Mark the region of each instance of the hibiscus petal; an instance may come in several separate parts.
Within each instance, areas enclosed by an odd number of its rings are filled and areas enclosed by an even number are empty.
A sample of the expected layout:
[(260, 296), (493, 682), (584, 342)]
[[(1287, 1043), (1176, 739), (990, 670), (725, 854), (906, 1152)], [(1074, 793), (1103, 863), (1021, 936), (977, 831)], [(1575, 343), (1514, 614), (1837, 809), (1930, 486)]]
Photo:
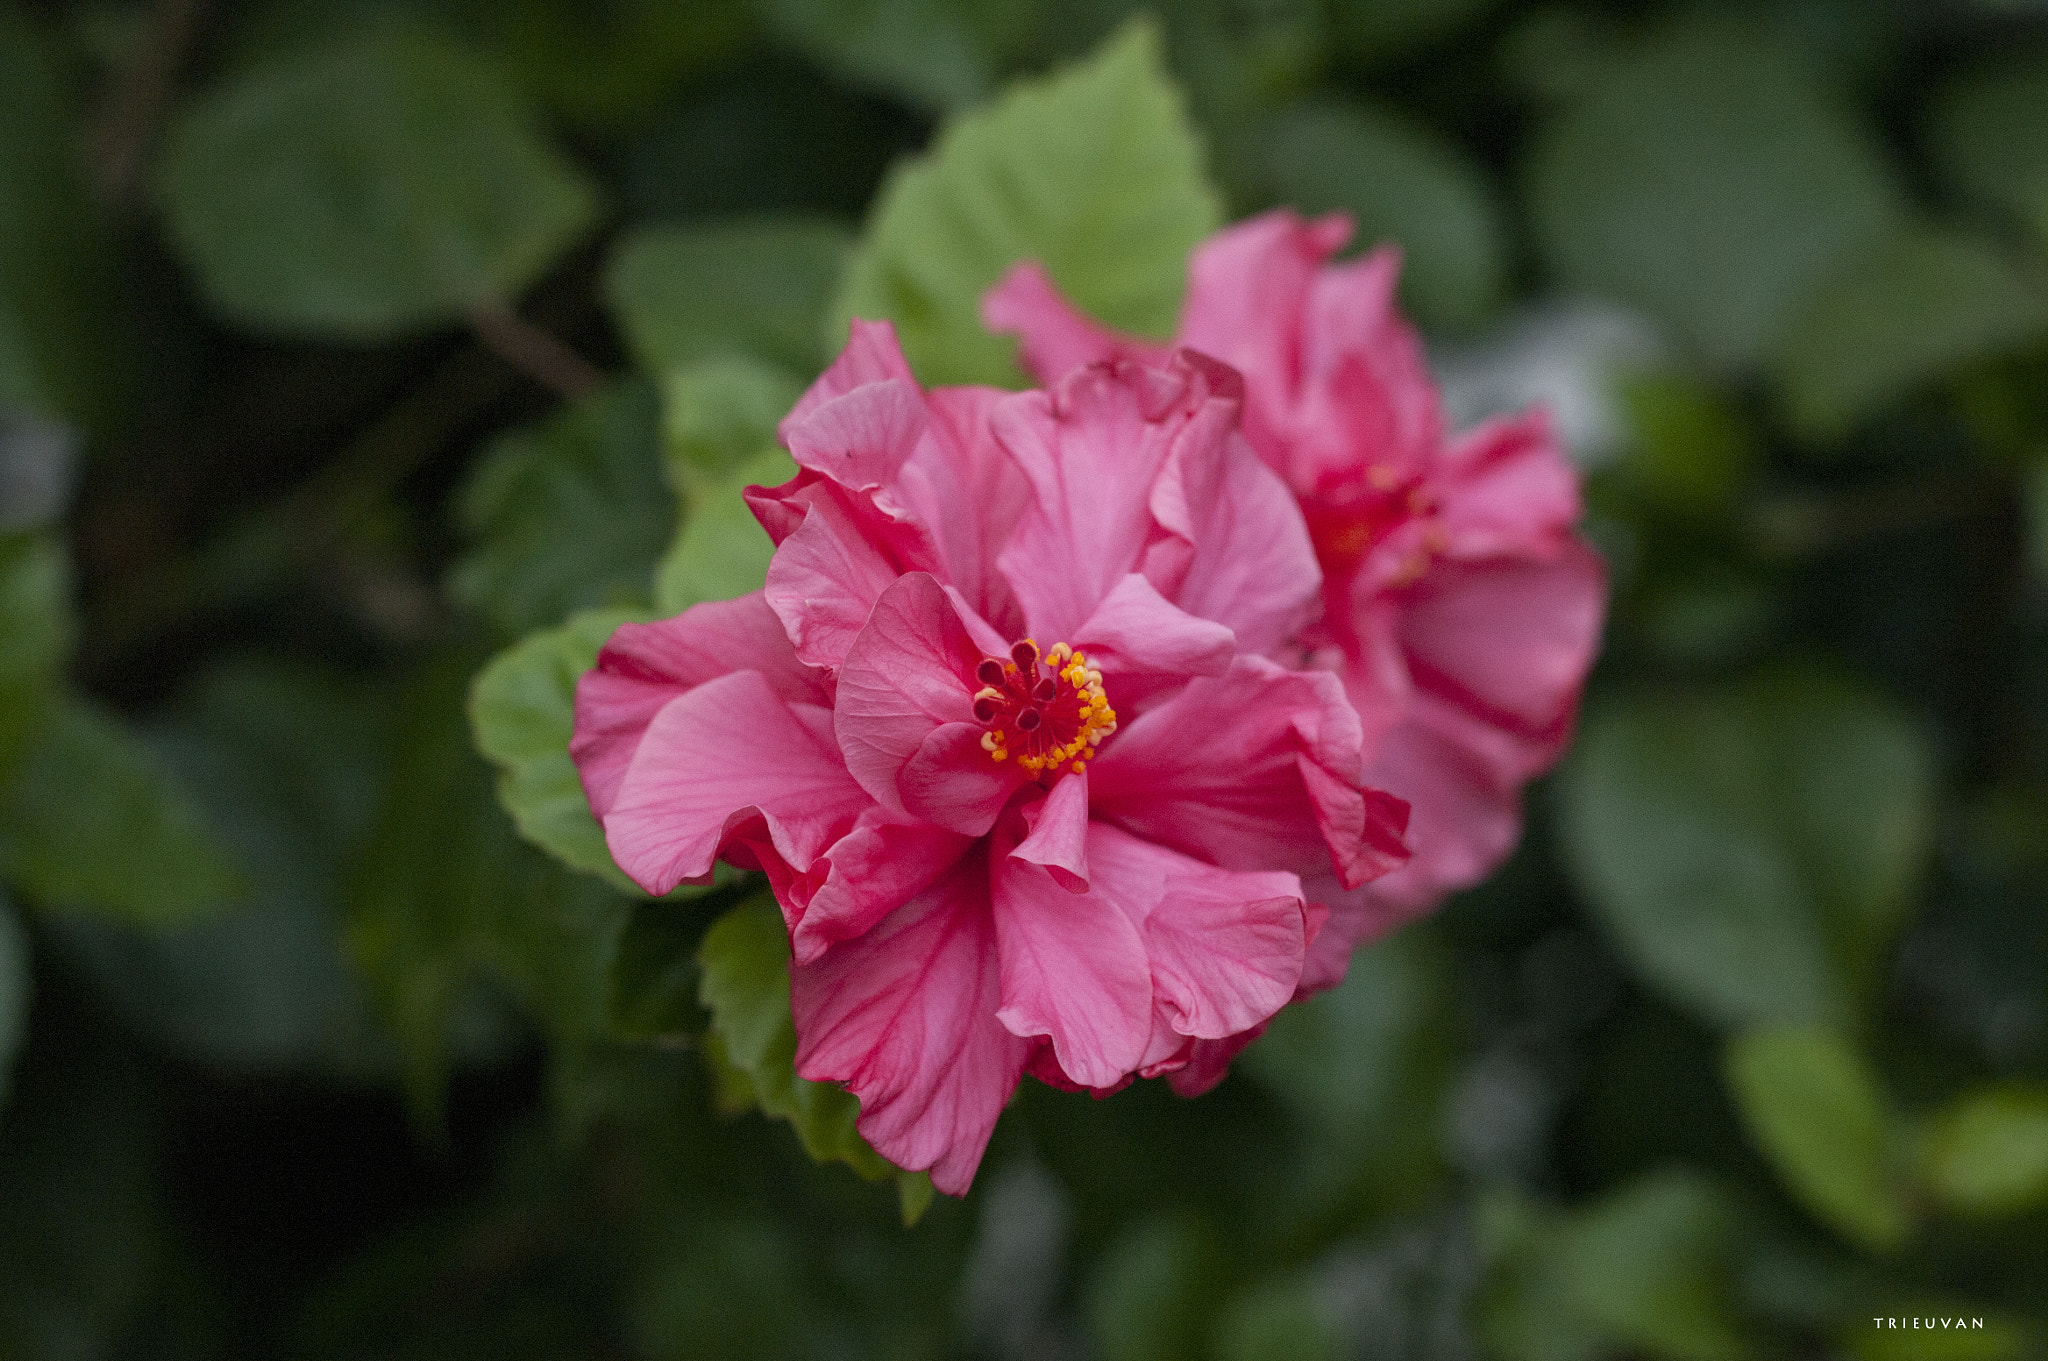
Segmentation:
[(1114, 586), (1072, 638), (1071, 644), (1108, 675), (1145, 675), (1172, 682), (1196, 675), (1215, 676), (1225, 673), (1237, 648), (1231, 629), (1210, 619), (1199, 617), (1166, 601), (1145, 576), (1132, 572)]
[(1019, 335), (1021, 365), (1043, 385), (1049, 385), (1077, 367), (1102, 360), (1127, 359), (1154, 365), (1163, 360), (1167, 347), (1126, 336), (1100, 325), (1068, 302), (1037, 261), (1021, 262), (982, 297), (981, 322), (990, 333)]
[(934, 573), (960, 591), (969, 607), (1011, 637), (1028, 632), (1010, 587), (996, 568), (996, 557), (1029, 501), (1029, 483), (994, 438), (988, 422), (996, 404), (1013, 394), (993, 387), (938, 388), (927, 394), (929, 427), (891, 490), (911, 517), (925, 528), (943, 570)]
[(1336, 676), (1323, 672), (1290, 672), (1262, 658), (1240, 656), (1224, 678), (1192, 680), (1182, 691), (1140, 715), (1104, 744), (1090, 771), (1095, 816), (1156, 842), (1236, 870), (1286, 868), (1305, 874), (1332, 863), (1351, 884), (1364, 881), (1406, 858), (1399, 837), (1406, 810), (1395, 799), (1360, 786), (1360, 726)]
[(1085, 892), (1090, 885), (1087, 852), (1089, 833), (1087, 779), (1085, 771), (1069, 773), (1058, 779), (1044, 799), (1022, 811), (1031, 833), (1010, 852), (1012, 858), (1044, 867), (1058, 884), (1072, 892)]
[(915, 386), (916, 380), (889, 321), (852, 320), (847, 345), (791, 409), (778, 428), (778, 440), (787, 447), (789, 429), (809, 416), (816, 408), (859, 387), (889, 380), (900, 380)]
[(944, 875), (972, 845), (971, 838), (922, 822), (902, 822), (879, 808), (869, 808), (849, 832), (814, 861), (799, 889), (801, 910), (791, 914), (785, 898), (785, 917), (791, 922), (793, 955), (799, 964), (812, 962), (834, 943), (859, 937)]
[(864, 385), (811, 407), (802, 417), (790, 417), (780, 426), (783, 442), (798, 463), (851, 490), (874, 490), (891, 481), (916, 447), (926, 428), (926, 409), (923, 395), (912, 381), (893, 379)]
[(973, 722), (972, 697), (981, 684), (974, 675), (985, 654), (972, 638), (946, 592), (930, 574), (912, 572), (883, 589), (842, 659), (835, 708), (835, 731), (849, 771), (883, 806), (899, 812), (905, 809), (897, 782), (905, 767), (935, 729), (948, 724)]
[(1581, 511), (1577, 474), (1556, 446), (1546, 414), (1542, 410), (1486, 421), (1457, 439), (1443, 455), (1443, 471), (1437, 482), (1442, 499), (1436, 522), (1446, 541), (1446, 551), (1455, 557), (1476, 558), (1502, 554), (1547, 553), (1567, 534)]
[(620, 869), (651, 894), (664, 894), (681, 882), (705, 877), (729, 836), (751, 818), (764, 818), (775, 851), (800, 873), (872, 803), (851, 777), (830, 737), (828, 711), (780, 699), (760, 672), (740, 671), (714, 679), (667, 703), (650, 723), (603, 822), (609, 848)]
[(1174, 600), (1190, 614), (1217, 621), (1233, 631), (1240, 651), (1267, 655), (1298, 634), (1319, 609), (1322, 576), (1306, 524), (1294, 498), (1277, 474), (1258, 460), (1241, 440), (1234, 440), (1223, 464), (1221, 481), (1205, 505), (1191, 506), (1193, 553)]
[(856, 1128), (875, 1150), (899, 1168), (929, 1170), (936, 1188), (956, 1196), (966, 1193), (1000, 1112), (1022, 1073), (1029, 1043), (997, 1023), (998, 955), (991, 916), (986, 855), (963, 856), (944, 877), (860, 937), (834, 946), (815, 962), (791, 968), (791, 1004), (797, 1036), (796, 1071), (807, 1080), (843, 1082), (861, 1101)]
[(839, 494), (814, 496), (799, 527), (781, 543), (769, 565), (763, 595), (783, 624), (799, 658), (814, 666), (838, 667), (883, 592), (902, 575), (901, 563), (858, 520)]
[(736, 670), (759, 671), (777, 695), (792, 702), (827, 704), (831, 698), (823, 674), (799, 661), (776, 615), (758, 592), (734, 600), (701, 604), (658, 624), (621, 624), (601, 650), (594, 668), (579, 679), (576, 691), (575, 724), (570, 748), (595, 814), (602, 818), (615, 801), (617, 789), (650, 721), (671, 700), (697, 685)]
[(1099, 823), (1092, 827), (1088, 847), (1097, 882), (1110, 894), (1142, 899), (1156, 882), (1162, 893), (1142, 924), (1157, 1005), (1175, 1033), (1209, 1039), (1223, 1038), (1263, 1022), (1293, 997), (1303, 966), (1306, 924), (1301, 882), (1293, 873), (1236, 871), (1219, 868)]
[(1223, 1039), (1195, 1041), (1185, 1065), (1170, 1075), (1169, 1080), (1176, 1094), (1186, 1098), (1197, 1097), (1214, 1088), (1228, 1073), (1231, 1061), (1264, 1032), (1266, 1025), (1262, 1023), (1249, 1030)]
[(988, 832), (1017, 789), (1029, 778), (1014, 762), (997, 762), (980, 744), (987, 729), (979, 723), (952, 723), (933, 730), (902, 769), (896, 785), (908, 814), (967, 835), (978, 836)]
[(1151, 1029), (1152, 987), (1146, 954), (1137, 923), (1156, 901), (1160, 882), (1136, 886), (1141, 900), (1113, 897), (1098, 886), (1077, 894), (1064, 889), (1044, 870), (997, 853), (992, 876), (993, 913), (1000, 965), (1002, 1007), (996, 1017), (1017, 1036), (1048, 1035), (1061, 1070), (1084, 1087), (1110, 1087), (1135, 1069), (1145, 1053)]

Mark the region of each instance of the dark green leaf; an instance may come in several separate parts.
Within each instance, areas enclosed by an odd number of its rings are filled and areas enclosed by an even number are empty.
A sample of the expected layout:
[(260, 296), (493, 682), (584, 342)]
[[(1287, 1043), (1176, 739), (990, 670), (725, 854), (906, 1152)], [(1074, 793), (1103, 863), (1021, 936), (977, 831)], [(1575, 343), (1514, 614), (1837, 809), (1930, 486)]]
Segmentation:
[(1217, 1246), (1200, 1224), (1190, 1219), (1161, 1219), (1142, 1222), (1123, 1231), (1096, 1267), (1087, 1291), (1086, 1312), (1094, 1354), (1104, 1361), (1174, 1361), (1199, 1354), (1224, 1272)]
[(1186, 254), (1220, 222), (1218, 198), (1203, 177), (1200, 143), (1161, 65), (1156, 31), (1136, 22), (1085, 61), (1041, 80), (1017, 85), (990, 107), (948, 122), (930, 152), (893, 170), (872, 212), (835, 307), (829, 339), (836, 350), (852, 317), (894, 320), (913, 369), (925, 383), (1016, 382), (1013, 341), (984, 332), (979, 319), (980, 296), (1017, 260), (1037, 259), (1074, 303), (1114, 327), (1157, 336), (1172, 331), (1183, 289)]
[(796, 463), (779, 449), (770, 449), (737, 466), (723, 477), (704, 480), (691, 490), (689, 512), (675, 541), (658, 568), (655, 583), (656, 609), (670, 615), (702, 601), (731, 599), (761, 587), (775, 546), (745, 503), (742, 489), (751, 484), (775, 486), (795, 476)]
[(1900, 216), (1896, 190), (1870, 139), (1815, 81), (1797, 55), (1741, 27), (1704, 19), (1669, 30), (1590, 78), (1584, 95), (1543, 131), (1527, 168), (1530, 201), (1549, 263), (1567, 287), (1601, 293), (1651, 312), (1720, 366), (1741, 366), (1765, 357), (1801, 295), (1846, 257), (1882, 237)]
[(1956, 193), (1979, 204), (2008, 212), (2033, 229), (2040, 243), (2048, 247), (2048, 52), (2038, 51), (2004, 58), (1970, 71), (1951, 83), (1930, 105), (1928, 148), (1942, 177)]
[(27, 1026), (31, 986), (28, 940), (13, 909), (4, 896), (0, 896), (0, 1107), (4, 1107), (15, 1054), (22, 1042)]
[(0, 872), (41, 909), (101, 912), (156, 929), (181, 924), (229, 905), (247, 891), (243, 874), (206, 825), (190, 797), (125, 727), (82, 701), (69, 700), (57, 705), (26, 751), (0, 798)]
[(1875, 964), (1911, 902), (1931, 834), (1931, 757), (1918, 731), (1888, 704), (1852, 686), (1796, 673), (1728, 691), (1613, 703), (1594, 710), (1561, 781), (1565, 844), (1576, 877), (1604, 925), (1644, 978), (1711, 1021), (1733, 1027), (1774, 1020), (1822, 1020), (1842, 1016), (1851, 998), (1872, 985)]
[(1273, 121), (1263, 142), (1273, 201), (1312, 214), (1340, 208), (1353, 215), (1362, 247), (1393, 241), (1403, 249), (1402, 299), (1426, 325), (1468, 326), (1482, 319), (1505, 287), (1507, 242), (1500, 213), (1482, 170), (1452, 143), (1393, 113), (1353, 101), (1325, 100), (1300, 103)]
[(1959, 233), (1920, 228), (1898, 234), (1832, 272), (1790, 316), (1777, 353), (1776, 374), (1794, 428), (1815, 439), (1844, 434), (1858, 421), (1882, 414), (1887, 405), (1970, 362), (1988, 358), (2048, 334), (2048, 286), (1989, 244)]
[(773, 31), (835, 73), (933, 110), (948, 110), (977, 102), (989, 92), (1006, 55), (1032, 34), (1031, 7), (998, 0), (761, 0), (760, 8)]
[(481, 7), (493, 22), (491, 35), (520, 82), (572, 122), (601, 131), (637, 122), (654, 110), (679, 81), (729, 58), (749, 37), (750, 22), (743, 6), (724, 0), (587, 0), (567, 6), (552, 0), (507, 0)]
[(161, 166), (160, 193), (174, 239), (211, 304), (243, 325), (369, 342), (453, 323), (478, 306), (512, 298), (534, 282), (593, 225), (596, 194), (582, 174), (547, 143), (499, 73), (472, 55), (423, 34), (390, 27), (260, 64), (192, 106), (171, 126)]
[(501, 629), (516, 636), (557, 622), (576, 609), (638, 606), (648, 598), (651, 570), (674, 529), (676, 501), (662, 479), (658, 403), (651, 386), (632, 381), (566, 407), (547, 421), (500, 437), (472, 474), (457, 503), (457, 513), (473, 547), (450, 569), (450, 593), (484, 612)]
[(1333, 30), (1346, 55), (1363, 64), (1378, 66), (1406, 58), (1420, 49), (1453, 36), (1498, 4), (1498, 0), (1335, 0), (1331, 7)]
[(67, 555), (54, 534), (20, 533), (0, 536), (0, 782), (4, 779), (53, 700), (73, 641), (74, 627), (70, 607), (71, 583)]
[(683, 1041), (703, 1030), (703, 1012), (697, 1000), (699, 973), (696, 956), (705, 935), (713, 904), (660, 901), (636, 903), (621, 934), (611, 966), (609, 988), (609, 1020), (612, 1031), (623, 1038), (652, 1041)]
[(1750, 1031), (1730, 1041), (1726, 1062), (1727, 1082), (1750, 1132), (1789, 1189), (1806, 1208), (1863, 1247), (1888, 1251), (1901, 1247), (1912, 1230), (1911, 1212), (1895, 1162), (1901, 1156), (1900, 1137), (1877, 1081), (1863, 1056), (1837, 1035), (1824, 1029), (1793, 1027)]
[(1650, 1176), (1616, 1192), (1572, 1218), (1560, 1242), (1575, 1303), (1586, 1319), (1605, 1335), (1646, 1356), (1674, 1361), (1743, 1361), (1758, 1354), (1756, 1340), (1745, 1336), (1734, 1313), (1730, 1252), (1733, 1214), (1723, 1191), (1689, 1173), (1669, 1172)]
[(651, 376), (716, 356), (744, 355), (779, 365), (800, 376), (816, 372), (830, 356), (822, 338), (822, 321), (852, 244), (848, 232), (836, 223), (798, 218), (768, 219), (704, 227), (641, 227), (625, 236), (612, 254), (604, 282), (607, 301), (638, 363)]
[(497, 797), (524, 837), (578, 870), (600, 874), (622, 891), (639, 892), (613, 863), (567, 748), (574, 729), (574, 697), (577, 680), (595, 664), (597, 653), (619, 624), (642, 617), (627, 611), (597, 611), (578, 615), (560, 627), (536, 632), (493, 658), (475, 677), (468, 708), (477, 748), (499, 767)]
[(893, 1169), (863, 1142), (853, 1126), (858, 1113), (858, 1099), (834, 1084), (808, 1082), (794, 1075), (796, 1037), (790, 1012), (787, 933), (774, 899), (764, 894), (729, 911), (710, 927), (699, 950), (699, 1001), (710, 1011), (717, 1058), (742, 1077), (764, 1113), (790, 1121), (814, 1161), (843, 1161), (870, 1180), (890, 1175)]
[(1924, 1133), (1920, 1154), (1920, 1179), (1944, 1209), (1973, 1217), (1998, 1217), (2031, 1210), (2048, 1201), (2048, 1089), (2038, 1084), (2009, 1084), (1967, 1092), (1935, 1116)]

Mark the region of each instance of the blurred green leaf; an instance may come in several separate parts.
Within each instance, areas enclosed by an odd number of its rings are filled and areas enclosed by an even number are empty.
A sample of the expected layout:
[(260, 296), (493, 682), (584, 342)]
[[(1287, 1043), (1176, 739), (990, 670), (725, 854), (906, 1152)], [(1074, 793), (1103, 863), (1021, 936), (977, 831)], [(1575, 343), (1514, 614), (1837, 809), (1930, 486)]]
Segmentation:
[[(1857, 1318), (1838, 1335), (1845, 1354), (1857, 1361), (2018, 1361), (2038, 1355), (2033, 1331), (2001, 1312), (1949, 1299), (1910, 1298), (1902, 1302), (1886, 1302), (1884, 1318), (1897, 1318), (1897, 1326), (1876, 1327), (1872, 1321)], [(1914, 1327), (1915, 1320), (1935, 1320), (1934, 1326)]]
[(730, 910), (709, 928), (699, 949), (699, 1000), (710, 1013), (719, 1058), (744, 1077), (763, 1113), (789, 1121), (814, 1161), (843, 1161), (863, 1177), (875, 1181), (895, 1171), (866, 1145), (853, 1126), (859, 1110), (857, 1098), (837, 1085), (804, 1081), (794, 1074), (796, 1037), (790, 1011), (787, 932), (773, 897), (763, 894)]
[(1085, 1312), (1094, 1354), (1102, 1361), (1176, 1361), (1199, 1354), (1226, 1275), (1216, 1242), (1197, 1220), (1183, 1217), (1142, 1221), (1127, 1227), (1107, 1249), (1088, 1283)]
[(1270, 123), (1263, 138), (1263, 162), (1273, 201), (1312, 215), (1339, 208), (1351, 214), (1357, 224), (1356, 243), (1367, 248), (1390, 241), (1402, 248), (1401, 299), (1426, 326), (1470, 326), (1482, 319), (1506, 285), (1506, 231), (1490, 186), (1481, 168), (1453, 143), (1393, 112), (1355, 101), (1323, 98), (1297, 103)]
[(1723, 1026), (1842, 1017), (1853, 997), (1873, 986), (1877, 963), (1908, 907), (1931, 842), (1933, 761), (1920, 732), (1888, 703), (1852, 685), (1792, 672), (1729, 690), (1611, 702), (1594, 708), (1559, 784), (1569, 865), (1604, 926), (1644, 978), (1707, 1019)]
[(876, 88), (924, 108), (942, 112), (977, 102), (988, 94), (1007, 55), (1033, 34), (1032, 7), (1003, 0), (757, 0), (757, 7), (774, 33), (850, 83)]
[(1511, 1190), (1496, 1190), (1483, 1195), (1475, 1205), (1474, 1230), (1488, 1264), (1486, 1279), (1475, 1299), (1473, 1318), (1475, 1332), (1490, 1353), (1506, 1361), (1596, 1361), (1606, 1354), (1599, 1333), (1580, 1308), (1570, 1273), (1574, 1264), (1560, 1248), (1562, 1215)]
[(1900, 233), (1830, 273), (1789, 317), (1776, 361), (1776, 376), (1794, 428), (1813, 439), (1843, 435), (1859, 421), (1882, 414), (1886, 406), (1969, 362), (1988, 358), (2048, 334), (2048, 286), (1987, 243), (1953, 231), (1919, 228)]
[(776, 427), (800, 396), (804, 387), (784, 369), (736, 354), (702, 360), (668, 371), (663, 386), (663, 436), (672, 484), (686, 490), (776, 448)]
[(498, 766), (497, 797), (524, 837), (576, 869), (600, 875), (623, 892), (640, 893), (614, 864), (567, 749), (574, 729), (574, 697), (577, 680), (594, 665), (600, 648), (621, 623), (645, 617), (630, 611), (592, 611), (577, 615), (560, 627), (538, 631), (494, 657), (474, 678), (468, 710), (477, 749)]
[(58, 537), (47, 533), (0, 534), (0, 782), (4, 780), (53, 701), (73, 642), (74, 627), (70, 607), (71, 585), (68, 557)]
[(821, 368), (837, 346), (826, 347), (821, 332), (828, 305), (852, 247), (849, 232), (837, 223), (799, 218), (766, 218), (700, 227), (642, 226), (625, 235), (612, 253), (605, 275), (605, 298), (641, 368), (654, 377), (701, 360), (740, 355), (775, 364), (805, 378)]
[(109, 257), (79, 174), (73, 132), (78, 112), (54, 46), (21, 6), (0, 7), (0, 125), (9, 131), (0, 152), (0, 410), (17, 409), (85, 425), (96, 425), (112, 404), (113, 379), (104, 311), (109, 298)]
[(1943, 1209), (1973, 1217), (1998, 1217), (2029, 1211), (2048, 1201), (2048, 1086), (2014, 1083), (1969, 1091), (1931, 1118), (1920, 1148), (1920, 1179)]
[(1899, 1135), (1876, 1078), (1863, 1056), (1834, 1032), (1809, 1026), (1752, 1030), (1729, 1041), (1725, 1073), (1738, 1108), (1753, 1137), (1794, 1196), (1811, 1212), (1861, 1246), (1885, 1252), (1901, 1248), (1912, 1230), (1912, 1213), (1894, 1163), (1900, 1154)]
[(1452, 37), (1498, 5), (1498, 0), (1332, 0), (1332, 28), (1346, 56), (1367, 66), (1381, 66), (1404, 59), (1432, 44)]
[(1759, 1355), (1756, 1339), (1746, 1336), (1735, 1314), (1730, 1254), (1734, 1215), (1723, 1190), (1687, 1171), (1655, 1173), (1611, 1194), (1573, 1216), (1560, 1241), (1575, 1303), (1586, 1319), (1607, 1336), (1648, 1357), (1680, 1361), (1739, 1361)]
[(570, 122), (601, 131), (642, 121), (680, 81), (730, 58), (747, 42), (751, 25), (744, 8), (727, 0), (584, 0), (569, 6), (555, 0), (504, 0), (478, 7), (492, 20), (492, 37), (519, 81)]
[(342, 954), (342, 896), (347, 867), (369, 825), (382, 773), (383, 735), (370, 691), (307, 668), (267, 660), (218, 663), (198, 679), (172, 723), (151, 732), (151, 745), (246, 873), (250, 893), (233, 911), (171, 931), (139, 931), (121, 923), (79, 916), (51, 919), (46, 928), (72, 962), (90, 972), (107, 1004), (139, 1033), (207, 1064), (242, 1070), (278, 1070), (383, 1077), (394, 1057), (370, 1013), (367, 995)]
[(153, 928), (175, 926), (224, 908), (247, 891), (243, 873), (205, 824), (191, 798), (123, 725), (80, 700), (67, 700), (56, 707), (25, 752), (0, 798), (0, 872), (21, 894), (42, 909), (102, 912)]
[(1111, 326), (1153, 336), (1171, 332), (1182, 293), (1187, 253), (1218, 225), (1221, 205), (1202, 173), (1200, 143), (1161, 64), (1157, 32), (1150, 24), (1137, 21), (1086, 60), (1043, 79), (1016, 85), (989, 107), (948, 122), (928, 154), (897, 166), (883, 187), (842, 285), (828, 335), (833, 349), (843, 342), (849, 317), (894, 320), (915, 373), (927, 384), (1018, 381), (1013, 341), (984, 332), (979, 320), (980, 297), (1015, 261), (1037, 259), (1074, 303)]
[(450, 1026), (470, 985), (485, 977), (505, 986), (531, 1009), (553, 1042), (558, 1066), (603, 1032), (607, 967), (626, 901), (596, 880), (570, 874), (523, 846), (490, 794), (489, 768), (472, 753), (461, 719), (474, 661), (464, 652), (437, 658), (404, 695), (392, 747), (392, 763), (372, 830), (349, 885), (348, 949), (405, 1052), (407, 1091), (421, 1118), (439, 1124), (451, 1051)]
[(1301, 1278), (1259, 1284), (1226, 1304), (1208, 1353), (1219, 1361), (1335, 1361), (1341, 1353), (1339, 1341), (1318, 1300), (1311, 1283)]
[(703, 1011), (697, 1000), (699, 972), (696, 955), (706, 933), (710, 904), (694, 903), (684, 905), (666, 900), (636, 903), (621, 935), (610, 967), (608, 1021), (614, 1034), (630, 1039), (679, 1043), (703, 1029)]
[(450, 569), (447, 586), (456, 598), (484, 612), (501, 629), (516, 636), (557, 622), (576, 609), (637, 606), (648, 598), (651, 572), (673, 530), (676, 502), (662, 479), (658, 400), (650, 384), (624, 382), (566, 407), (543, 422), (499, 437), (475, 468), (456, 501), (457, 515), (473, 546)]
[(31, 986), (28, 940), (11, 904), (0, 894), (0, 1109), (4, 1109), (15, 1055), (24, 1038), (28, 1020)]
[(369, 342), (454, 323), (475, 307), (511, 299), (533, 283), (593, 226), (597, 194), (583, 174), (548, 144), (500, 73), (472, 54), (422, 33), (390, 27), (265, 62), (197, 101), (172, 124), (160, 164), (159, 193), (176, 243), (208, 301), (228, 317), (252, 327)]
[(1950, 189), (1974, 203), (2011, 213), (2035, 232), (2038, 244), (2048, 249), (2048, 49), (2001, 56), (1950, 81), (1928, 106), (1926, 142), (1936, 168)]
[(775, 547), (746, 504), (742, 492), (747, 485), (777, 486), (796, 474), (796, 463), (780, 449), (770, 449), (740, 465), (721, 478), (706, 479), (691, 490), (688, 514), (675, 541), (657, 570), (654, 592), (658, 611), (665, 615), (677, 613), (691, 605), (705, 601), (730, 599), (760, 588)]
[(1630, 486), (1654, 505), (1682, 514), (1704, 517), (1727, 508), (1762, 455), (1757, 435), (1732, 405), (1701, 379), (1674, 371), (1634, 374), (1614, 385), (1631, 433), (1623, 456)]
[(1720, 367), (1745, 366), (1768, 355), (1790, 309), (1840, 260), (1883, 236), (1900, 216), (1897, 189), (1866, 132), (1817, 84), (1797, 54), (1738, 24), (1713, 19), (1688, 22), (1665, 32), (1591, 76), (1581, 97), (1544, 128), (1526, 166), (1528, 195), (1546, 257), (1564, 285), (1609, 296), (1652, 313)]

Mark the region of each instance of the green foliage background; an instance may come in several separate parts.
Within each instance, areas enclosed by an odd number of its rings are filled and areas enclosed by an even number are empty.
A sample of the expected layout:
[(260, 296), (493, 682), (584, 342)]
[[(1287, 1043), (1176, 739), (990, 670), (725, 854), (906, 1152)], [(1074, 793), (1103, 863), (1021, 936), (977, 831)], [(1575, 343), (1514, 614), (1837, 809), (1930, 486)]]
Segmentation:
[[(2048, 8), (2030, 1), (1184, 0), (1147, 15), (1118, 0), (0, 0), (0, 1358), (1392, 1358), (1418, 1361), (2048, 1356)], [(788, 469), (772, 426), (858, 316), (890, 315), (927, 382), (1019, 381), (1010, 345), (979, 331), (975, 298), (1014, 259), (1038, 257), (1082, 304), (1130, 329), (1170, 330), (1188, 248), (1221, 223), (1276, 204), (1346, 211), (1407, 254), (1403, 289), (1462, 416), (1547, 398), (1575, 443), (1616, 600), (1574, 754), (1529, 796), (1526, 840), (1497, 878), (1359, 956), (1346, 986), (1284, 1014), (1217, 1092), (1189, 1104), (1148, 1083), (1101, 1104), (1026, 1084), (964, 1203), (886, 1166), (856, 1136), (850, 1096), (794, 1078), (781, 931), (745, 877), (650, 902), (612, 868), (565, 753), (573, 684), (610, 628), (756, 585), (768, 553), (737, 492)], [(1872, 1317), (1983, 1319), (1967, 1332), (1873, 1328)]]

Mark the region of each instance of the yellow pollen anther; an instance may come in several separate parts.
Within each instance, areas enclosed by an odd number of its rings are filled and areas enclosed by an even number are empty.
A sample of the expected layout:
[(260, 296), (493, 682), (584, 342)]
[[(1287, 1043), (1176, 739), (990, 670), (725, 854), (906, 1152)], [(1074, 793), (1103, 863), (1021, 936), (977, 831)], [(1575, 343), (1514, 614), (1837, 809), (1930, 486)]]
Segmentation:
[(990, 656), (977, 668), (984, 683), (972, 696), (977, 718), (986, 725), (980, 744), (996, 762), (1015, 756), (1020, 769), (1043, 778), (1084, 770), (1102, 740), (1116, 730), (1116, 714), (1107, 701), (1101, 671), (1090, 665), (1087, 657), (1063, 642), (1041, 650), (1033, 639), (1024, 639), (1009, 648), (1009, 662)]

